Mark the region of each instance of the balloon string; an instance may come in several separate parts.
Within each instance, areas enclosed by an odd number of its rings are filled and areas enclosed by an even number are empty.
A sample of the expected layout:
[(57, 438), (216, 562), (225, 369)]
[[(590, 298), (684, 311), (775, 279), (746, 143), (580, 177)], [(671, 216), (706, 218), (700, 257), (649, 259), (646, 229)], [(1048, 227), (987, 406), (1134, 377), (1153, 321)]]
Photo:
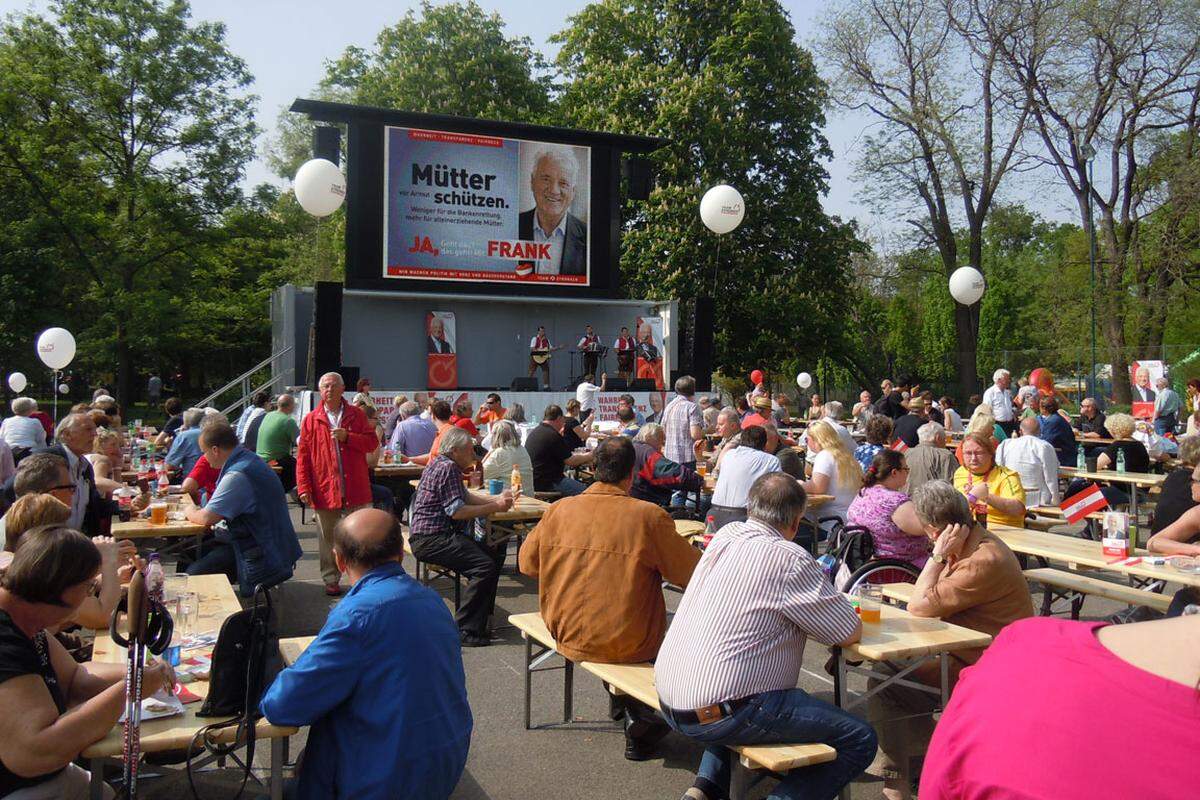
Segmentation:
[(719, 264), (721, 244), (721, 236), (718, 234), (714, 269), (713, 292), (714, 299), (717, 294), (717, 287), (719, 272)]

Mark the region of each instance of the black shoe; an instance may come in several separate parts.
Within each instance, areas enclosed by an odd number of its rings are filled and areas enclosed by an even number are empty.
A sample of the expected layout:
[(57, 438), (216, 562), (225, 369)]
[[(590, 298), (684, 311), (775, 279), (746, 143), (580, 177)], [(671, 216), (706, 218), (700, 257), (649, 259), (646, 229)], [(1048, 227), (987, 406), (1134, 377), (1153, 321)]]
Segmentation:
[(483, 647), (490, 646), (493, 641), (491, 637), (484, 635), (480, 635), (463, 631), (460, 634), (461, 647)]
[(656, 745), (671, 729), (664, 723), (656, 723), (646, 720), (633, 720), (627, 715), (625, 725), (625, 759), (633, 761), (643, 761), (653, 758), (656, 752)]

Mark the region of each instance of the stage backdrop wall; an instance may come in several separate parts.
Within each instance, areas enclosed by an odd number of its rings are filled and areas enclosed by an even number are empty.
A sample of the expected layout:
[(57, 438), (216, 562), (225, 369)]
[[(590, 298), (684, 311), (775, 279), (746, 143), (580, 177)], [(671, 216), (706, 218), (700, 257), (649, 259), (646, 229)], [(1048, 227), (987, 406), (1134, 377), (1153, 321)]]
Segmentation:
[[(426, 314), (431, 311), (454, 313), (458, 386), (466, 388), (509, 388), (514, 377), (527, 375), (529, 358), (528, 344), (539, 324), (545, 325), (552, 345), (563, 345), (551, 360), (551, 386), (563, 390), (570, 377), (570, 355), (589, 322), (610, 351), (604, 362), (610, 377), (617, 375), (616, 354), (610, 350), (623, 324), (633, 331), (637, 317), (663, 316), (664, 348), (668, 355), (667, 374), (678, 363), (677, 304), (673, 301), (524, 298), (461, 294), (423, 294), (346, 290), (343, 295), (342, 324), (342, 365), (356, 365), (375, 387), (425, 387), (427, 378)], [(313, 307), (313, 289), (285, 284), (273, 293), (271, 304), (273, 353), (292, 347), (291, 353), (277, 361), (275, 370), (284, 374), (284, 385), (301, 385), (312, 382), (306, 372)], [(576, 372), (582, 371), (576, 356)]]

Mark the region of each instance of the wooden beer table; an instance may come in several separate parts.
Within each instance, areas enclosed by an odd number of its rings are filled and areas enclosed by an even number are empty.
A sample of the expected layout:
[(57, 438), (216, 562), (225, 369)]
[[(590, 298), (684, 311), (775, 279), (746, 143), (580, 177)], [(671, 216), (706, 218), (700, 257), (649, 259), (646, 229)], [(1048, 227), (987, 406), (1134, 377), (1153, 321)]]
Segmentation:
[(424, 466), (410, 462), (402, 464), (395, 463), (391, 464), (383, 464), (381, 463), (371, 469), (373, 477), (378, 478), (403, 479), (419, 478), (425, 468)]
[[(865, 702), (873, 695), (891, 685), (900, 685), (919, 690), (939, 697), (943, 709), (949, 700), (950, 690), (949, 655), (957, 651), (985, 647), (991, 643), (992, 636), (934, 618), (918, 617), (903, 609), (884, 603), (881, 607), (881, 621), (877, 623), (863, 623), (862, 640), (845, 648), (833, 647), (837, 662), (835, 678), (835, 701), (838, 707), (848, 710)], [(914, 669), (929, 661), (938, 661), (940, 666), (940, 687), (934, 687), (906, 678)], [(880, 684), (866, 692), (853, 698), (849, 696), (846, 679), (850, 673), (878, 679)], [(867, 666), (853, 666), (848, 661), (894, 662), (912, 660), (894, 672), (877, 670)]]
[(1165, 581), (1200, 588), (1200, 574), (1186, 573), (1174, 569), (1166, 564), (1156, 565), (1145, 562), (1148, 552), (1140, 548), (1134, 551), (1134, 557), (1143, 557), (1136, 564), (1130, 564), (1103, 553), (1101, 542), (1062, 535), (992, 524), (987, 529), (1002, 540), (1014, 552), (1035, 557), (1043, 560), (1063, 563), (1072, 569), (1083, 567), (1096, 569), (1145, 581)]
[(208, 527), (185, 520), (171, 520), (169, 515), (184, 513), (195, 507), (190, 495), (170, 495), (166, 500), (168, 504), (168, 521), (163, 524), (154, 524), (140, 513), (135, 513), (129, 522), (113, 522), (111, 526), (111, 536), (117, 539), (177, 539), (160, 552), (164, 554), (177, 552), (187, 545), (187, 539), (193, 536), (197, 559), (199, 557), (202, 539)]
[[(212, 723), (231, 719), (227, 717), (200, 717), (196, 715), (209, 689), (208, 680), (196, 680), (185, 686), (202, 700), (184, 705), (185, 714), (141, 722), (140, 750), (145, 753), (187, 749), (198, 730)], [(241, 605), (226, 575), (192, 575), (188, 581), (188, 591), (197, 593), (199, 600), (199, 615), (198, 632), (217, 633), (226, 618), (241, 610)], [(123, 756), (123, 724), (117, 724), (106, 736), (83, 751), (82, 757), (90, 760), (91, 778), (90, 796), (95, 800), (103, 796), (103, 761), (108, 760), (120, 761)], [(272, 725), (264, 719), (257, 722), (257, 738), (270, 739), (270, 795), (273, 800), (282, 799), (283, 785), (284, 746), (286, 738), (298, 732), (298, 728)], [(126, 651), (113, 643), (107, 632), (98, 632), (95, 639), (92, 660), (97, 662), (120, 664), (125, 662)], [(219, 733), (216, 740), (225, 743), (232, 742), (237, 730), (232, 727)], [(216, 757), (196, 758), (193, 763), (194, 768), (209, 762)], [(211, 656), (211, 647), (203, 651), (185, 651), (185, 654), (199, 652)]]
[[(550, 504), (535, 497), (522, 494), (508, 511), (494, 513), (484, 518), (485, 534), (485, 542), (490, 546), (495, 546), (514, 536), (523, 534), (524, 528), (531, 523), (536, 524), (549, 508)], [(475, 496), (492, 502), (495, 497), (483, 489), (474, 488), (469, 490)]]
[(1161, 485), (1167, 477), (1162, 474), (1123, 472), (1112, 470), (1082, 471), (1074, 467), (1060, 466), (1059, 475), (1068, 478), (1079, 478), (1103, 483), (1118, 484), (1125, 484), (1131, 487), (1130, 494), (1130, 515), (1137, 520), (1138, 488), (1151, 488)]

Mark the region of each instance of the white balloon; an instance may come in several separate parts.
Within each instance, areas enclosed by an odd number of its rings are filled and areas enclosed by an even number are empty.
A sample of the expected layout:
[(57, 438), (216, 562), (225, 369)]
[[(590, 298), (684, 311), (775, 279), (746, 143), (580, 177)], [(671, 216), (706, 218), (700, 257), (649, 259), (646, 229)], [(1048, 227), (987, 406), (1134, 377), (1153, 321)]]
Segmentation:
[(27, 385), (27, 380), (25, 375), (20, 372), (13, 372), (8, 378), (8, 384), (11, 390), (18, 393), (23, 392)]
[(330, 215), (340, 207), (344, 201), (346, 192), (346, 179), (339, 167), (329, 160), (317, 158), (308, 161), (299, 168), (294, 179), (294, 192), (299, 203), (305, 211), (316, 217), (324, 217)]
[(745, 207), (743, 197), (736, 189), (728, 185), (722, 184), (710, 188), (703, 196), (700, 206), (700, 215), (703, 222), (710, 230), (719, 235), (731, 232), (739, 226), (744, 219)]
[(961, 304), (970, 306), (979, 301), (985, 291), (986, 285), (984, 277), (980, 271), (970, 266), (964, 266), (955, 270), (949, 278), (949, 291), (953, 298)]
[(60, 383), (58, 387), (59, 393), (65, 395), (69, 392), (69, 385), (65, 383)]
[(797, 385), (802, 389), (808, 389), (812, 384), (812, 376), (806, 372), (802, 372), (797, 375), (796, 380)]
[(76, 343), (72, 334), (64, 328), (56, 327), (45, 330), (39, 337), (37, 344), (37, 350), (39, 357), (46, 366), (56, 370), (63, 369), (69, 365), (73, 359), (76, 352)]

